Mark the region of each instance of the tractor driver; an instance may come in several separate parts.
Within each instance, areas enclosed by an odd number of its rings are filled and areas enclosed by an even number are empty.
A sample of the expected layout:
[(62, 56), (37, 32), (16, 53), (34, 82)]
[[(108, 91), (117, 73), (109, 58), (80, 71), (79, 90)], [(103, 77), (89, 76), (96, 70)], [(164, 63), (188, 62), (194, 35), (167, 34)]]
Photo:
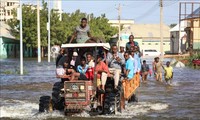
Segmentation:
[(91, 38), (90, 29), (89, 25), (87, 23), (87, 19), (86, 18), (82, 18), (81, 20), (81, 24), (75, 28), (75, 30), (69, 42), (69, 44), (70, 42), (71, 44), (74, 39), (76, 36), (76, 42), (79, 43), (84, 43)]

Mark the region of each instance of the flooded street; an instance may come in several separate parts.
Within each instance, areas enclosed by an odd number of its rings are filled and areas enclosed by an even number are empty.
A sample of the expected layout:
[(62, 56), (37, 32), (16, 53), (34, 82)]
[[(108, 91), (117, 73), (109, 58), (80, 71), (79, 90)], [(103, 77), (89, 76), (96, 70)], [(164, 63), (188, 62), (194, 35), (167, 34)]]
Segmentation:
[[(52, 113), (46, 113), (38, 114), (39, 104), (39, 97), (43, 95), (51, 95), (52, 86), (56, 81), (60, 81), (60, 79), (55, 78), (55, 64), (53, 61), (49, 63), (45, 61), (41, 61), (43, 62), (38, 64), (36, 59), (25, 59), (24, 63), (25, 75), (21, 76), (18, 74), (19, 70), (19, 60), (13, 59), (4, 59), (0, 61), (0, 85), (1, 83), (0, 92), (0, 119), (4, 120), (9, 119), (45, 119), (52, 120), (56, 118), (59, 120), (79, 120), (81, 116), (81, 120), (87, 120), (94, 119), (98, 120), (107, 119), (112, 120), (117, 120), (125, 118), (132, 120), (133, 118), (137, 120), (137, 119), (148, 120), (154, 119), (158, 120), (173, 119), (194, 120), (200, 119), (200, 71), (189, 68), (174, 68), (174, 74), (173, 85), (169, 87), (162, 83), (156, 82), (153, 77), (149, 77), (149, 81), (146, 83), (142, 83), (137, 92), (137, 95), (139, 99), (138, 103), (127, 104), (126, 108), (123, 112), (116, 115), (107, 115), (91, 116), (85, 112), (69, 117), (64, 116), (62, 112), (56, 111)], [(147, 59), (147, 63), (150, 64), (152, 63), (151, 59)]]

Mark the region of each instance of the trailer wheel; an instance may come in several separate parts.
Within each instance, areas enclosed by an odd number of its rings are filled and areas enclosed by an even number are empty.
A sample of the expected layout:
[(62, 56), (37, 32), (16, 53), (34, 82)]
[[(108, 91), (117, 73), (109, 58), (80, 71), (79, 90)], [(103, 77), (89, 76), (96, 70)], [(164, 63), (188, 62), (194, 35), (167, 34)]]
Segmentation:
[(48, 112), (52, 111), (52, 106), (51, 97), (49, 96), (41, 96), (39, 102), (39, 112)]
[(55, 110), (64, 110), (64, 98), (60, 95), (61, 93), (61, 89), (64, 87), (62, 82), (56, 82), (53, 87), (52, 92), (53, 90), (52, 94), (52, 98), (53, 108)]

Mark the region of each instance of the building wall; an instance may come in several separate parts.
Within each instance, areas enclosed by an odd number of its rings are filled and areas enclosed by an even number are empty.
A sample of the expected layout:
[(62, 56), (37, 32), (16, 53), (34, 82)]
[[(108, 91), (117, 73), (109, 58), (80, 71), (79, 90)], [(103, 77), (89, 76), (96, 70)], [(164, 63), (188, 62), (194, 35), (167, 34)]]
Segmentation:
[(7, 53), (4, 43), (3, 45), (3, 40), (1, 36), (0, 38), (0, 58), (7, 58)]
[(0, 3), (0, 21), (7, 21), (8, 19), (12, 19), (13, 17), (13, 15), (12, 11), (13, 9), (17, 9), (19, 6), (19, 0), (1, 0)]
[(195, 20), (194, 19), (193, 25), (194, 29), (193, 27), (193, 40), (194, 44), (193, 42), (193, 48), (196, 49), (200, 49), (200, 18)]
[[(160, 40), (157, 38), (137, 38), (137, 37), (133, 40), (136, 41), (137, 41), (140, 47), (140, 50), (149, 49), (157, 49), (155, 50), (160, 51)], [(121, 36), (122, 42), (121, 40), (119, 44), (122, 44), (124, 47), (126, 43), (129, 42), (129, 36), (131, 35), (127, 34), (122, 34)], [(164, 40), (163, 45), (164, 49), (163, 47), (164, 52), (166, 52), (170, 51), (170, 42), (169, 38), (165, 39)]]
[(173, 31), (171, 32), (170, 33), (170, 37), (171, 35), (170, 42), (170, 53), (179, 53), (179, 31)]
[(19, 43), (16, 43), (19, 41), (13, 40), (8, 38), (0, 37), (0, 58), (14, 58), (19, 57)]
[(53, 6), (54, 12), (58, 13), (59, 15), (59, 20), (62, 20), (62, 12), (63, 14), (62, 7), (62, 0), (54, 0), (53, 2)]
[[(122, 27), (128, 27), (134, 24), (134, 20), (120, 20), (120, 24), (124, 26)], [(110, 20), (107, 22), (111, 24), (111, 26), (115, 27), (119, 27), (119, 20)]]
[[(143, 39), (142, 44), (140, 49), (142, 50), (143, 48), (143, 50), (148, 49), (154, 49), (158, 51), (160, 51), (160, 41), (157, 40), (153, 41), (144, 41)], [(170, 41), (168, 40), (166, 41), (164, 41), (163, 44), (163, 51), (165, 52), (169, 52), (170, 50)]]
[[(0, 37), (0, 56), (1, 60), (3, 58), (18, 58), (20, 55), (20, 47), (19, 40), (15, 40), (3, 37)], [(32, 57), (33, 55), (33, 50), (30, 46), (29, 48), (24, 45), (23, 48), (23, 56), (26, 57)]]
[[(140, 50), (151, 49), (156, 49), (154, 50), (160, 51), (160, 41), (158, 40), (144, 40), (141, 38), (135, 38), (134, 41), (138, 42), (139, 46), (140, 46)], [(170, 50), (170, 40), (166, 39), (168, 40), (164, 40), (163, 44), (163, 48), (164, 52), (169, 52)], [(119, 47), (121, 45), (125, 46), (128, 41), (129, 40), (123, 40), (119, 42)]]

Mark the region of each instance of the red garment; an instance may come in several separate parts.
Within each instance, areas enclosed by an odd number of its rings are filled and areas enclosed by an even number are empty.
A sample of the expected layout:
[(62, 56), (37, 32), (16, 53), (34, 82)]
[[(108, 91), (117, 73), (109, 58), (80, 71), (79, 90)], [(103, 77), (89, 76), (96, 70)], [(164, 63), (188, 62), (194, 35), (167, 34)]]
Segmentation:
[(132, 43), (131, 41), (130, 46), (135, 46), (133, 41)]
[(94, 68), (93, 67), (89, 67), (86, 72), (85, 74), (86, 76), (89, 80), (93, 80), (94, 78)]
[(104, 62), (100, 61), (100, 63), (96, 65), (95, 70), (96, 72), (97, 70), (97, 79), (100, 79), (101, 78), (101, 74), (99, 73), (98, 72), (98, 71), (103, 70), (107, 72), (107, 74), (109, 74), (109, 70), (108, 67)]

